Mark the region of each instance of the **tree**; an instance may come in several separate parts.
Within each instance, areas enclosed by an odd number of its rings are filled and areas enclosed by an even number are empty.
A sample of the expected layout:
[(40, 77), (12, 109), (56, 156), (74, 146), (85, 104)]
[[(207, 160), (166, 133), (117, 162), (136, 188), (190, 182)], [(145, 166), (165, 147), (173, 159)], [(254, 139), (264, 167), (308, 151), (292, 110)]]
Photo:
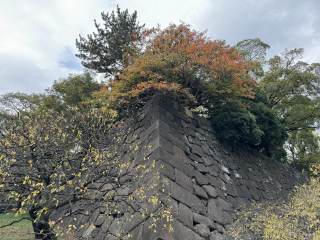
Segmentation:
[[(83, 111), (75, 107), (69, 107), (60, 111), (36, 106), (35, 110), (27, 106), (31, 106), (28, 96), (17, 94), (8, 94), (0, 103), (6, 111), (0, 112), (1, 123), (0, 128), (0, 193), (5, 194), (8, 200), (12, 200), (17, 202), (16, 214), (29, 212), (36, 238), (48, 240), (56, 239), (59, 233), (64, 234), (68, 232), (72, 234), (73, 224), (68, 217), (76, 215), (89, 215), (88, 209), (79, 208), (77, 204), (83, 200), (102, 202), (106, 203), (106, 214), (112, 215), (119, 214), (123, 201), (141, 206), (146, 200), (154, 205), (158, 212), (150, 215), (149, 208), (141, 207), (141, 217), (146, 221), (152, 219), (151, 227), (155, 227), (158, 221), (166, 221), (168, 230), (172, 232), (171, 219), (171, 207), (163, 207), (160, 198), (165, 200), (165, 196), (155, 190), (157, 186), (167, 186), (167, 182), (160, 179), (160, 170), (153, 177), (152, 184), (145, 184), (144, 180), (150, 180), (144, 175), (157, 167), (154, 161), (132, 162), (138, 151), (146, 156), (150, 154), (152, 146), (143, 146), (139, 140), (135, 141), (135, 137), (130, 129), (133, 123), (115, 122), (114, 110), (104, 111), (94, 108)], [(120, 183), (136, 190), (127, 194), (117, 195), (116, 191)], [(65, 209), (68, 213), (56, 219), (50, 215), (58, 207)], [(105, 182), (109, 185), (104, 191), (98, 181)], [(133, 181), (129, 167), (136, 175)], [(12, 225), (15, 221), (0, 227), (1, 228)], [(102, 209), (99, 203), (94, 211)], [(20, 108), (21, 104), (28, 107)], [(19, 103), (21, 98), (24, 103)], [(72, 221), (77, 219), (73, 216)], [(18, 221), (25, 219), (21, 217)], [(66, 226), (61, 226), (67, 222)]]
[[(259, 39), (248, 39), (240, 42), (235, 46), (246, 61), (253, 65), (253, 71), (248, 73), (259, 79), (258, 86), (266, 95), (266, 101), (263, 102), (273, 112), (284, 127), (288, 137), (288, 141), (284, 145), (289, 151), (287, 161), (299, 163), (298, 155), (303, 163), (303, 164), (308, 170), (306, 158), (313, 162), (310, 158), (302, 157), (304, 153), (298, 154), (299, 148), (294, 144), (298, 139), (308, 145), (313, 146), (316, 142), (316, 136), (313, 130), (319, 128), (319, 89), (319, 83), (320, 79), (318, 63), (309, 64), (300, 60), (302, 59), (304, 50), (300, 49), (286, 50), (280, 54), (266, 60), (266, 50), (270, 47)], [(308, 154), (315, 156), (317, 152), (316, 148), (310, 146)], [(283, 154), (279, 153), (277, 158), (283, 158)], [(264, 72), (262, 66), (265, 66), (266, 72)], [(255, 110), (255, 114), (260, 113)], [(312, 149), (316, 150), (312, 154)], [(263, 131), (266, 133), (270, 131)]]
[[(269, 105), (277, 115), (284, 123), (286, 131), (289, 135), (288, 144), (287, 148), (290, 152), (289, 161), (302, 162), (304, 166), (308, 169), (307, 158), (305, 156), (306, 152), (297, 153), (300, 150), (295, 143), (298, 137), (300, 144), (311, 146), (315, 144), (320, 144), (315, 141), (316, 137), (312, 131), (319, 128), (320, 112), (320, 101), (319, 97), (320, 89), (320, 64), (317, 63), (309, 64), (300, 60), (303, 56), (304, 49), (294, 49), (292, 50), (286, 50), (279, 56), (275, 56), (269, 60), (269, 69), (264, 77), (259, 84), (266, 93), (269, 101)], [(308, 147), (308, 154), (316, 154), (318, 150), (314, 147)], [(309, 158), (311, 163), (311, 158)]]
[[(30, 111), (30, 104), (26, 104), (26, 98), (11, 98), (8, 102), (8, 96), (4, 96), (6, 100), (1, 102), (5, 111), (0, 112), (1, 117), (0, 138), (0, 176), (2, 180), (0, 186), (1, 191), (7, 195), (7, 199), (13, 199), (19, 203), (17, 213), (29, 212), (32, 219), (36, 238), (47, 239), (56, 239), (48, 218), (49, 213), (56, 207), (67, 202), (72, 205), (71, 202), (86, 196), (88, 184), (96, 178), (100, 178), (111, 165), (101, 164), (102, 158), (107, 159), (101, 152), (106, 152), (111, 141), (105, 133), (109, 131), (112, 124), (112, 116), (99, 114), (94, 111), (81, 112), (74, 108), (59, 112), (53, 110), (40, 108), (35, 111)], [(114, 175), (110, 174), (106, 177), (112, 179)], [(100, 168), (93, 167), (100, 163)], [(27, 107), (20, 109), (21, 105)]]
[(141, 40), (141, 32), (145, 25), (140, 25), (137, 21), (137, 14), (136, 10), (131, 16), (127, 9), (123, 11), (117, 6), (116, 14), (113, 10), (111, 14), (102, 12), (101, 17), (104, 22), (102, 28), (95, 20), (95, 26), (98, 32), (87, 35), (87, 38), (80, 36), (76, 41), (76, 45), (80, 53), (75, 55), (84, 61), (81, 62), (86, 68), (95, 70), (99, 73), (103, 73), (107, 76), (113, 76), (118, 73), (121, 72), (126, 65), (124, 55), (130, 52), (130, 48), (134, 45), (135, 42)]
[(251, 74), (253, 78), (259, 79), (264, 76), (264, 71), (263, 66), (267, 63), (266, 56), (266, 52), (270, 47), (270, 46), (262, 41), (258, 38), (253, 38), (255, 39), (246, 39), (236, 44), (235, 47), (239, 52), (241, 56), (243, 56), (244, 61), (251, 63), (252, 69), (250, 73)]
[(99, 83), (95, 81), (92, 77), (89, 72), (85, 72), (82, 74), (71, 74), (66, 78), (58, 79), (60, 80), (54, 82), (51, 88), (46, 91), (50, 94), (48, 95), (53, 95), (62, 100), (63, 104), (70, 107), (78, 106), (82, 103), (87, 101), (92, 98), (92, 93), (100, 89), (103, 85), (103, 83)]
[(145, 32), (143, 44), (138, 51), (142, 54), (130, 56), (130, 63), (118, 77), (119, 80), (111, 81), (107, 87), (94, 94), (97, 101), (122, 112), (135, 102), (142, 103), (157, 90), (175, 95), (180, 100), (190, 107), (202, 106), (202, 113), (211, 118), (220, 138), (233, 143), (238, 142), (246, 142), (265, 151), (269, 156), (273, 155), (278, 144), (282, 144), (285, 137), (283, 127), (274, 114), (268, 107), (266, 101), (260, 103), (254, 100), (259, 89), (255, 87), (257, 83), (247, 74), (253, 68), (250, 63), (244, 62), (236, 49), (226, 45), (224, 41), (214, 41), (207, 37), (205, 32), (197, 32), (184, 22), (178, 25), (172, 24), (163, 31), (158, 27)]
[(227, 45), (222, 41), (214, 41), (208, 38), (205, 32), (198, 32), (194, 30), (187, 24), (182, 23), (178, 25), (172, 24), (163, 31), (158, 27), (145, 32), (142, 48), (137, 50), (143, 53), (131, 56), (128, 62), (130, 63), (118, 77), (120, 81), (111, 81), (108, 89), (104, 92), (106, 101), (111, 101), (116, 104), (124, 102), (128, 103), (140, 97), (151, 88), (158, 88), (165, 85), (169, 88), (175, 89), (179, 93), (182, 89), (189, 92), (198, 103), (208, 106), (214, 104), (214, 99), (223, 98), (235, 99), (240, 97), (249, 98), (255, 97), (252, 88), (256, 83), (251, 79), (244, 75), (250, 66), (243, 62), (235, 49)]
[(287, 144), (286, 146), (289, 153), (288, 156), (290, 162), (292, 162), (294, 166), (301, 170), (308, 170), (310, 164), (316, 163), (320, 163), (320, 137), (315, 134), (311, 129), (305, 129), (298, 131), (293, 131), (289, 136), (287, 140)]

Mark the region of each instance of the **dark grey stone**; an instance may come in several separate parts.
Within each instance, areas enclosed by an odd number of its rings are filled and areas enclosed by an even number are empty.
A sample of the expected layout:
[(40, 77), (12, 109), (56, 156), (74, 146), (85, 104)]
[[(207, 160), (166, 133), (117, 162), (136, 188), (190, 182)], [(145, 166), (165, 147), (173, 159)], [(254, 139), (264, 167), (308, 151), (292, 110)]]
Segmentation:
[[(206, 166), (210, 166), (214, 164), (213, 163), (212, 159), (210, 159), (206, 154), (206, 156), (202, 158), (202, 160)], [(210, 171), (210, 168), (207, 169)]]
[(112, 216), (108, 216), (104, 222), (101, 227), (101, 230), (106, 233), (107, 233), (108, 230), (110, 226), (114, 219), (114, 217)]
[(209, 182), (207, 177), (201, 173), (197, 171), (194, 171), (195, 181), (196, 179), (197, 184), (201, 185), (205, 185), (209, 183), (207, 182)]
[(203, 224), (207, 225), (210, 230), (211, 230), (215, 229), (215, 225), (213, 221), (207, 217), (196, 213), (192, 213), (193, 217), (193, 221), (196, 223)]
[(92, 214), (90, 220), (91, 223), (94, 223), (99, 215), (100, 214), (100, 210), (98, 207)]
[(193, 224), (193, 219), (192, 212), (190, 208), (181, 203), (179, 203), (179, 221), (185, 225), (186, 226), (190, 228), (192, 228)]
[(118, 238), (110, 234), (107, 235), (105, 240), (120, 240)]
[(203, 151), (202, 148), (195, 144), (194, 144), (191, 149), (191, 152), (199, 156), (199, 157), (203, 157), (205, 156)]
[(240, 197), (244, 197), (248, 199), (251, 199), (252, 197), (252, 196), (248, 189), (245, 185), (241, 185), (241, 187), (240, 185), (238, 190), (237, 188), (237, 192)]
[(100, 229), (95, 237), (95, 239), (99, 239), (97, 240), (101, 239), (105, 239), (106, 235), (101, 229)]
[(250, 188), (249, 190), (251, 194), (256, 201), (258, 201), (263, 197), (259, 190), (255, 188)]
[(209, 240), (225, 240), (226, 238), (221, 234), (217, 231), (215, 231), (211, 233), (210, 236)]
[(156, 161), (156, 169), (153, 170), (157, 170), (161, 173), (169, 178), (174, 181), (176, 180), (175, 170), (172, 166), (165, 162), (161, 160), (157, 160), (159, 161)]
[(205, 167), (203, 164), (199, 163), (197, 164), (196, 162), (195, 167), (198, 171), (202, 173), (206, 173), (210, 171), (206, 168), (208, 167)]
[(121, 232), (122, 225), (123, 225), (121, 221), (121, 220), (116, 218), (116, 220), (115, 218), (109, 227), (108, 231), (114, 235), (116, 235), (116, 234)]
[(193, 185), (193, 191), (195, 195), (203, 199), (208, 199), (208, 196), (205, 190), (201, 187), (197, 185)]
[(189, 165), (186, 164), (180, 160), (176, 159), (173, 155), (168, 152), (164, 150), (160, 149), (159, 152), (161, 156), (161, 159), (166, 162), (170, 165), (179, 170), (185, 174), (190, 177), (193, 177), (195, 173), (194, 168)]
[[(132, 233), (132, 239), (140, 240), (153, 239), (172, 239), (181, 240), (192, 239), (199, 240), (230, 239), (225, 235), (236, 216), (234, 211), (242, 205), (249, 206), (253, 201), (270, 200), (284, 197), (293, 190), (295, 184), (304, 183), (307, 179), (286, 166), (269, 158), (245, 145), (231, 147), (219, 142), (214, 135), (214, 131), (207, 120), (200, 117), (194, 113), (188, 112), (191, 118), (181, 111), (181, 107), (174, 101), (165, 96), (158, 96), (146, 103), (142, 110), (115, 130), (117, 136), (123, 137), (116, 147), (118, 151), (111, 151), (110, 159), (117, 159), (119, 164), (131, 162), (130, 168), (124, 169), (120, 175), (117, 168), (112, 166), (106, 161), (96, 167), (111, 170), (106, 174), (88, 185), (89, 191), (100, 190), (101, 194), (95, 194), (96, 199), (85, 199), (75, 202), (72, 207), (75, 213), (68, 216), (70, 211), (67, 205), (58, 209), (51, 214), (50, 219), (65, 218), (62, 227), (66, 229), (69, 223), (76, 225), (75, 237), (86, 239), (119, 239), (130, 240), (128, 236)], [(149, 217), (152, 212), (156, 216), (170, 209), (173, 218), (172, 225), (174, 232), (170, 234), (168, 230), (169, 223), (162, 219), (158, 220), (156, 228), (149, 228), (153, 221), (153, 217)], [(160, 200), (159, 204), (150, 203), (150, 196), (154, 196)], [(147, 168), (138, 170), (135, 168), (140, 164), (146, 164)], [(116, 182), (112, 182), (112, 174), (120, 179)], [(128, 146), (137, 146), (139, 151), (133, 151)], [(82, 215), (78, 213), (87, 211), (90, 215)], [(121, 237), (116, 237), (116, 233), (121, 233)], [(141, 217), (143, 212), (147, 218)], [(110, 193), (110, 198), (105, 194)], [(133, 196), (129, 200), (128, 195)], [(152, 165), (154, 159), (156, 164)]]
[(194, 195), (180, 186), (173, 182), (170, 183), (171, 189), (171, 197), (183, 203), (192, 209), (192, 211), (196, 212), (203, 213), (205, 209), (203, 203)]
[(210, 231), (207, 225), (203, 224), (196, 224), (194, 227), (195, 231), (201, 236), (205, 238), (208, 238), (210, 234)]
[(91, 232), (90, 236), (93, 238), (95, 238), (98, 233), (100, 230), (100, 228), (96, 228)]
[(209, 185), (204, 185), (202, 186), (203, 188), (207, 193), (210, 198), (215, 198), (219, 195), (218, 194), (216, 190), (213, 186)]
[(222, 209), (225, 208), (230, 208), (230, 206), (226, 205), (223, 199), (210, 199), (208, 203), (208, 217), (218, 223), (222, 224), (222, 225), (231, 223), (232, 221), (233, 223), (233, 217), (227, 212)]
[(167, 207), (170, 207), (171, 209), (171, 213), (174, 218), (178, 219), (179, 217), (178, 202), (173, 199), (165, 195), (162, 195), (160, 198), (161, 202)]
[(95, 222), (94, 223), (95, 226), (101, 226), (103, 224), (107, 217), (103, 214), (100, 214), (97, 218)]
[(123, 224), (121, 229), (123, 233), (127, 234), (130, 231), (136, 227), (144, 221), (146, 220), (143, 218), (141, 213), (137, 212), (136, 212), (126, 220)]
[(176, 220), (172, 220), (171, 224), (174, 230), (173, 232), (169, 232), (167, 228), (164, 228), (162, 223), (157, 223), (162, 227), (157, 228), (156, 232), (152, 231), (155, 229), (149, 228), (149, 226), (151, 222), (147, 221), (144, 225), (143, 231), (142, 238), (141, 240), (154, 240), (161, 239), (168, 240), (172, 239), (177, 240), (185, 240), (189, 239), (196, 240), (204, 240), (206, 239), (202, 237), (193, 231), (189, 228), (185, 226), (178, 221)]
[(85, 238), (87, 238), (91, 236), (91, 233), (97, 228), (94, 226), (89, 226), (85, 231), (82, 237)]
[(237, 197), (237, 194), (233, 185), (231, 184), (227, 184), (225, 185), (227, 194), (233, 196), (233, 197)]
[(191, 179), (186, 175), (177, 169), (175, 169), (176, 183), (181, 186), (187, 190), (191, 192), (193, 191), (193, 185)]
[(215, 165), (208, 167), (209, 172), (212, 176), (217, 177), (219, 174), (219, 170), (217, 166)]
[(216, 224), (216, 228), (219, 233), (223, 234), (225, 231), (224, 227), (222, 225), (218, 224)]

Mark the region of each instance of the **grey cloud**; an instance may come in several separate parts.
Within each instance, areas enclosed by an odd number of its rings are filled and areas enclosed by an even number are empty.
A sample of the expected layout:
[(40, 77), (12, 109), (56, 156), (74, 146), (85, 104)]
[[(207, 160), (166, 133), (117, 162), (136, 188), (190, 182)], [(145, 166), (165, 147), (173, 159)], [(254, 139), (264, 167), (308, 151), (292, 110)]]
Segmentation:
[(122, 10), (128, 8), (130, 13), (137, 10), (139, 23), (146, 23), (148, 27), (152, 27), (159, 23), (165, 28), (171, 21), (177, 23), (179, 19), (191, 24), (198, 32), (208, 28), (208, 35), (215, 39), (224, 39), (228, 44), (233, 45), (242, 40), (257, 37), (271, 46), (269, 57), (278, 54), (286, 48), (304, 47), (306, 51), (305, 57), (315, 62), (320, 62), (320, 1), (316, 0), (241, 0), (178, 0), (174, 1), (166, 0), (155, 2), (143, 0), (114, 0), (110, 1), (98, 0), (87, 1), (83, 0), (73, 0), (67, 1), (57, 0), (49, 3), (38, 0), (30, 2), (22, 2), (16, 10), (14, 1), (0, 1), (0, 21), (7, 23), (0, 26), (0, 32), (4, 35), (0, 40), (0, 94), (8, 92), (19, 91), (28, 93), (37, 92), (43, 92), (45, 88), (51, 86), (53, 80), (61, 77), (65, 77), (72, 73), (81, 71), (80, 61), (73, 55), (76, 51), (75, 40), (80, 34), (84, 36), (95, 31), (93, 20), (96, 19), (101, 22), (100, 12), (115, 9), (118, 3)]
[(28, 59), (22, 57), (6, 55), (0, 55), (0, 95), (10, 92), (21, 92), (29, 94), (34, 93), (39, 93), (43, 92), (46, 88), (50, 87), (55, 79), (59, 79), (61, 77), (67, 77), (69, 73), (79, 71), (70, 71), (67, 69), (54, 67), (50, 69), (45, 69), (41, 68)]
[[(212, 1), (211, 7), (207, 9), (205, 14), (199, 21), (198, 25), (207, 25), (209, 34), (214, 38), (226, 40), (229, 44), (233, 45), (242, 40), (250, 38), (258, 37), (263, 41), (267, 43), (271, 46), (270, 55), (277, 54), (286, 48), (291, 49), (301, 47), (305, 48), (312, 47), (312, 39), (319, 38), (320, 26), (320, 21), (318, 14), (320, 11), (320, 1), (314, 1), (285, 0), (281, 1), (272, 0), (264, 1), (254, 1), (246, 0), (242, 1), (228, 0), (223, 1)], [(320, 61), (320, 55), (317, 60)], [(308, 31), (303, 31), (307, 29), (308, 27)]]

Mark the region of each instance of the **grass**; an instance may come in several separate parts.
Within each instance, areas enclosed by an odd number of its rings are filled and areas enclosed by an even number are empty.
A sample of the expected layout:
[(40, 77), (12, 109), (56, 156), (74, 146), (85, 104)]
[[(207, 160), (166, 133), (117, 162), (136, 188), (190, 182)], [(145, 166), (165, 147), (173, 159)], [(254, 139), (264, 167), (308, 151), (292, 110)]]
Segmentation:
[[(27, 220), (21, 220), (23, 221), (14, 224), (10, 226), (4, 228), (0, 228), (0, 236), (1, 240), (32, 240), (36, 239), (34, 237), (32, 225), (31, 221)], [(14, 221), (18, 220), (22, 217), (24, 217), (28, 216), (27, 214), (16, 217), (11, 213), (7, 214), (0, 214), (0, 226), (8, 224)]]
[[(35, 240), (32, 224), (30, 220), (22, 220), (21, 222), (15, 223), (12, 225), (4, 228), (0, 228), (0, 240)], [(22, 218), (23, 217), (28, 217), (29, 215), (28, 214), (24, 214), (20, 215), (17, 217), (12, 213), (7, 213), (9, 214), (0, 214), (0, 226), (2, 226), (18, 220)], [(75, 238), (71, 236), (67, 235), (63, 236), (65, 237), (58, 237), (58, 240), (74, 240)]]

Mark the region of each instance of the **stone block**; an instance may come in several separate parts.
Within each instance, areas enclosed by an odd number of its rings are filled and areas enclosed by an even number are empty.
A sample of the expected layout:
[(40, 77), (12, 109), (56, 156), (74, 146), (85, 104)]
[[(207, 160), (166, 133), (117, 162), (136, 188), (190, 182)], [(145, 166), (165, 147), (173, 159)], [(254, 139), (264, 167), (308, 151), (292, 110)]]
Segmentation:
[(201, 236), (205, 238), (208, 238), (210, 234), (210, 231), (207, 225), (203, 224), (196, 224), (194, 227), (196, 233), (197, 233)]
[(187, 163), (191, 160), (190, 159), (186, 157), (185, 153), (182, 149), (175, 145), (173, 145), (174, 156), (178, 159), (186, 163)]
[(216, 190), (213, 186), (209, 185), (204, 185), (202, 186), (203, 188), (207, 193), (210, 198), (214, 198), (218, 197), (218, 194)]
[(101, 229), (104, 233), (108, 233), (107, 232), (110, 226), (114, 219), (114, 217), (112, 216), (108, 216), (105, 220), (101, 227)]
[(227, 206), (221, 204), (225, 204), (222, 202), (218, 200), (220, 199), (210, 199), (208, 203), (207, 209), (208, 213), (208, 217), (218, 223), (223, 225), (226, 224), (232, 223), (234, 219), (233, 219), (232, 215), (222, 209)]
[(204, 166), (204, 165), (200, 163), (196, 163), (195, 166), (196, 170), (197, 170), (202, 173), (206, 173), (209, 172), (208, 168)]
[(181, 203), (180, 202), (178, 206), (179, 208), (179, 221), (185, 225), (186, 226), (190, 228), (192, 228), (193, 224), (193, 219), (192, 212), (190, 208)]
[(172, 166), (165, 162), (161, 160), (157, 160), (155, 165), (155, 169), (152, 170), (157, 171), (158, 171), (162, 174), (174, 181), (176, 180), (175, 171), (175, 170)]
[(208, 196), (205, 190), (201, 187), (197, 185), (193, 185), (193, 193), (197, 196), (203, 199), (208, 199)]
[(141, 213), (140, 212), (136, 212), (127, 219), (123, 224), (121, 230), (124, 234), (126, 234), (131, 231), (131, 230), (135, 228), (144, 221), (145, 221), (145, 218), (143, 218)]
[(177, 168), (175, 169), (176, 183), (187, 190), (191, 192), (193, 191), (193, 185), (191, 179), (186, 175), (180, 171)]
[(205, 211), (205, 208), (201, 200), (191, 193), (173, 182), (170, 183), (171, 189), (171, 197), (183, 203), (192, 209), (192, 211), (202, 213)]
[(210, 230), (214, 230), (215, 228), (215, 224), (212, 220), (207, 217), (196, 213), (192, 213), (193, 215), (193, 221), (194, 223), (205, 224)]
[(107, 217), (103, 214), (100, 214), (97, 218), (95, 222), (94, 223), (95, 226), (99, 226), (99, 227), (103, 224)]
[(109, 227), (108, 231), (114, 235), (119, 234), (117, 233), (121, 233), (121, 229), (123, 224), (121, 221), (121, 219), (116, 218), (116, 220), (115, 218)]
[(226, 240), (226, 239), (222, 234), (217, 231), (215, 231), (211, 233), (210, 236), (209, 240)]
[(89, 238), (90, 237), (92, 232), (96, 229), (96, 226), (89, 226), (85, 231), (82, 237), (85, 238)]
[(203, 174), (197, 171), (194, 171), (195, 179), (197, 183), (197, 184), (201, 185), (205, 185), (209, 183), (208, 178)]
[[(153, 231), (154, 229), (148, 227), (148, 224), (150, 224), (150, 222), (148, 222), (144, 225), (143, 230), (142, 239), (145, 240), (153, 239), (155, 240), (159, 239), (168, 240), (172, 239), (177, 240), (185, 240), (189, 239), (196, 240), (206, 240), (198, 234), (193, 231), (189, 228), (185, 226), (177, 220), (173, 220), (173, 222), (171, 222), (171, 224), (174, 230), (173, 232), (169, 232), (167, 228), (162, 227), (158, 227), (156, 232)], [(163, 226), (163, 224), (159, 223), (159, 225)]]
[(192, 166), (188, 165), (181, 161), (175, 158), (173, 155), (166, 151), (162, 149), (160, 149), (160, 156), (162, 160), (170, 165), (175, 168), (176, 168), (185, 174), (190, 177), (193, 177), (194, 175), (194, 169)]

